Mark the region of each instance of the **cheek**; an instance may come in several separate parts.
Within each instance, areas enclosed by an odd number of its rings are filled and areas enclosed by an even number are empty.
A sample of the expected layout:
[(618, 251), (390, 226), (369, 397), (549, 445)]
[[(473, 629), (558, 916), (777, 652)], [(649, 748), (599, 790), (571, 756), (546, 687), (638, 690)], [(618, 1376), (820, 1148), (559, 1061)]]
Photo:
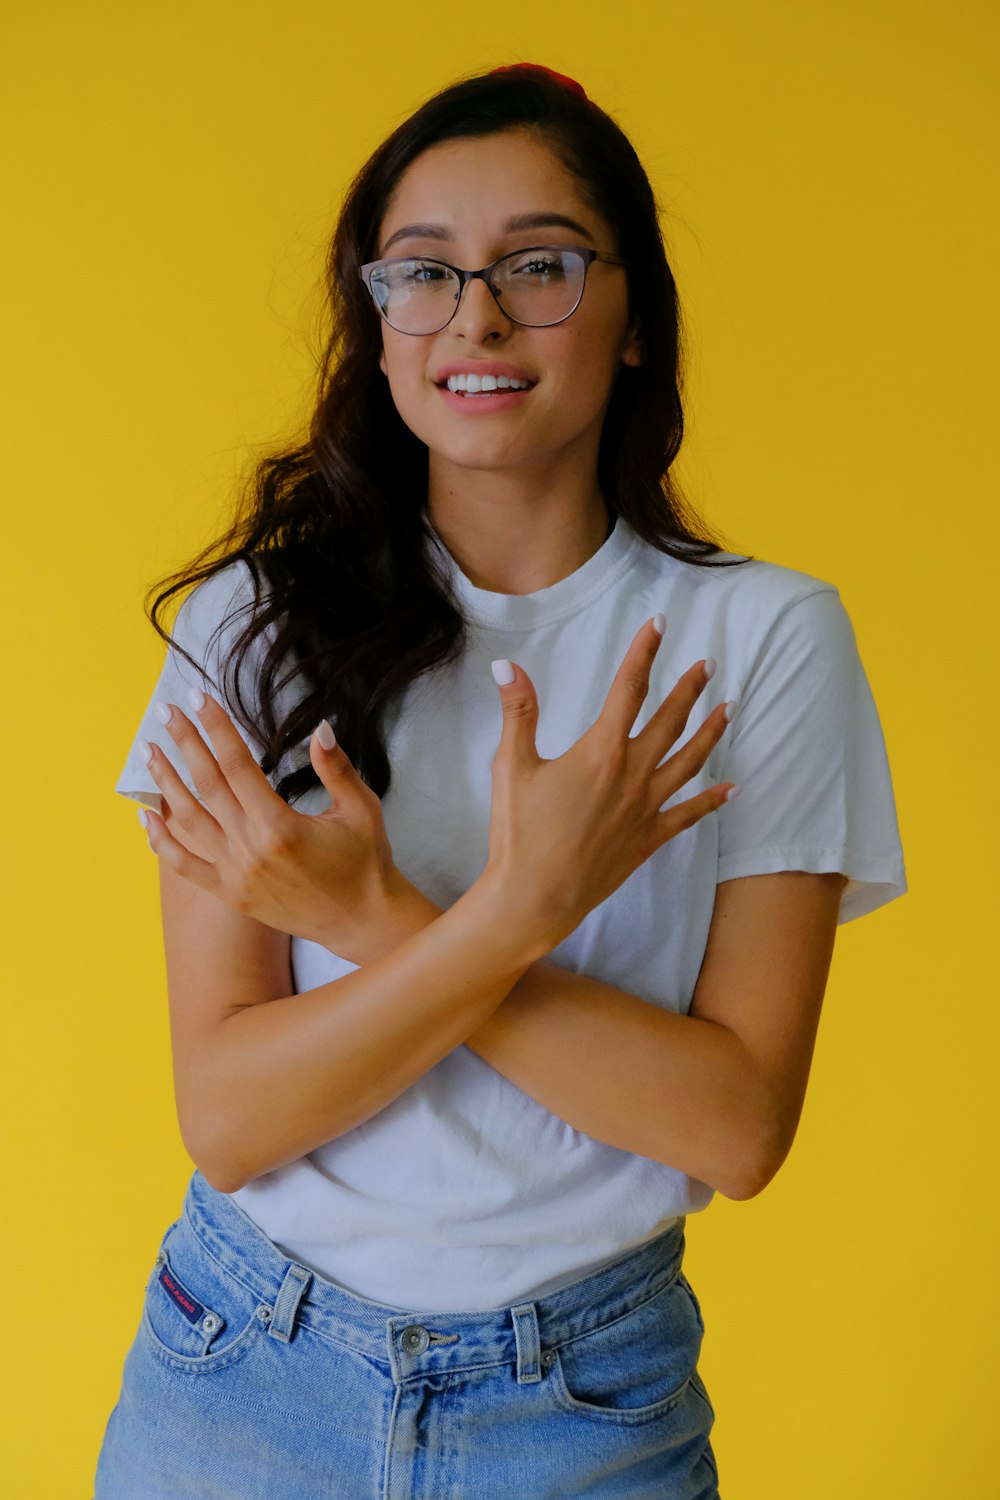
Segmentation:
[(413, 357), (415, 350), (397, 346), (384, 336), (382, 353), (379, 361), (383, 374), (387, 377), (393, 397), (397, 404), (407, 404), (411, 401), (420, 377)]
[(430, 434), (429, 422), (434, 410), (431, 400), (435, 393), (428, 383), (425, 357), (422, 351), (411, 349), (396, 349), (386, 339), (379, 364), (387, 380), (392, 401), (400, 418), (413, 434), (426, 443)]
[(571, 331), (567, 325), (566, 342), (560, 352), (561, 388), (577, 410), (595, 413), (601, 410), (608, 399), (619, 369), (620, 355), (615, 338), (616, 330), (611, 328), (585, 327)]

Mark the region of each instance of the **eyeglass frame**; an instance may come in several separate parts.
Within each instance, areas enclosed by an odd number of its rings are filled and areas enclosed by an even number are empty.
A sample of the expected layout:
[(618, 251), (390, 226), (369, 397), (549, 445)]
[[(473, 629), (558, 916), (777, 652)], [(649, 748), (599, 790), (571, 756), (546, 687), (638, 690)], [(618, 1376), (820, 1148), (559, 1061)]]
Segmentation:
[[(576, 245), (536, 245), (508, 252), (479, 270), (465, 270), (432, 256), (415, 255), (385, 258), (361, 265), (360, 274), (380, 318), (396, 331), (406, 336), (429, 337), (447, 327), (458, 312), (465, 286), (470, 280), (483, 279), (498, 307), (510, 321), (524, 327), (553, 327), (569, 318), (580, 306), (587, 282), (587, 274), (591, 265), (595, 261), (624, 266), (627, 260), (614, 254)], [(524, 323), (513, 317), (503, 305), (490, 279), (497, 266), (505, 260), (543, 250), (556, 251), (570, 251), (581, 256), (585, 262), (579, 296), (573, 307), (560, 318), (551, 323), (539, 324)], [(371, 277), (374, 271), (385, 265), (400, 264), (408, 261), (424, 261), (443, 266), (459, 277), (459, 290), (453, 310), (446, 322), (428, 334), (416, 334), (392, 325), (379, 305), (371, 286)]]

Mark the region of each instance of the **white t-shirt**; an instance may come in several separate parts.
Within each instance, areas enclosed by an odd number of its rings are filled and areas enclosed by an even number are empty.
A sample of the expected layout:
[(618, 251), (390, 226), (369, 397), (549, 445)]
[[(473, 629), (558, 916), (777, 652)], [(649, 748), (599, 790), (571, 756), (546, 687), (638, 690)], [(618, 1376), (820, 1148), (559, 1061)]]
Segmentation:
[[(847, 874), (838, 920), (852, 921), (907, 890), (886, 746), (851, 624), (834, 585), (759, 559), (723, 569), (675, 561), (648, 545), (619, 517), (609, 538), (581, 568), (549, 588), (525, 595), (502, 595), (472, 585), (431, 527), (425, 544), (438, 559), (470, 624), (469, 647), (460, 660), (413, 683), (390, 718), (388, 744), (393, 776), (382, 810), (397, 865), (430, 899), (447, 908), (479, 877), (487, 859), (492, 760), (501, 734), (501, 704), (489, 663), (504, 656), (523, 666), (539, 698), (538, 750), (547, 758), (561, 755), (595, 720), (627, 648), (645, 619), (662, 610), (667, 622), (637, 733), (686, 669), (709, 655), (720, 664), (687, 722), (686, 740), (719, 701), (738, 699), (738, 712), (702, 770), (670, 800), (683, 801), (710, 784), (733, 780), (742, 794), (664, 845), (548, 955), (556, 963), (683, 1014), (690, 1006), (706, 945), (718, 881), (789, 869)], [(436, 1312), (496, 1308), (556, 1290), (660, 1232), (678, 1217), (704, 1209), (714, 1191), (679, 1170), (602, 1143), (565, 1124), (462, 1044), (376, 1116), (287, 1166), (262, 1174), (231, 1196), (286, 1254), (360, 1296), (397, 1307)], [(251, 598), (248, 569), (238, 562), (193, 590), (179, 613), (174, 634), (218, 684), (228, 631), (209, 641), (235, 599)], [(156, 740), (191, 786), (189, 773), (149, 702), (115, 790), (156, 807), (159, 797), (139, 752), (139, 739)], [(317, 945), (294, 937), (290, 946), (297, 993), (343, 976), (357, 967)], [(170, 651), (153, 697), (186, 706), (186, 690), (198, 676)], [(325, 807), (328, 794), (318, 786), (294, 804), (306, 813)], [(305, 745), (287, 763), (308, 758)]]

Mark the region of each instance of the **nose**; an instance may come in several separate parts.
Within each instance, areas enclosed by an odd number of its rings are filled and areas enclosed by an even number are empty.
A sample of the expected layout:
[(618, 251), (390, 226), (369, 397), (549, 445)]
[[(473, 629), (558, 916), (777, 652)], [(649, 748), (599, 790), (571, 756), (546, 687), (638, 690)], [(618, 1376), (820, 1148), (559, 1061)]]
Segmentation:
[(473, 342), (483, 343), (488, 339), (506, 336), (513, 325), (498, 303), (485, 279), (477, 278), (467, 282), (463, 288), (458, 307), (451, 324), (452, 329)]

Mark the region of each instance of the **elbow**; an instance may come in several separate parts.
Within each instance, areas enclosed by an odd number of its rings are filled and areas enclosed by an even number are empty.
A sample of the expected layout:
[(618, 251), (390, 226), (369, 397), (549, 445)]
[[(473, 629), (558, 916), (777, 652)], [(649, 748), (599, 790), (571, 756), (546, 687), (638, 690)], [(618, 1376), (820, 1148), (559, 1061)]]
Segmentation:
[(239, 1169), (236, 1163), (199, 1151), (195, 1151), (185, 1142), (188, 1154), (201, 1175), (210, 1186), (218, 1192), (227, 1195), (237, 1192), (251, 1180), (253, 1174)]
[(209, 1185), (218, 1192), (229, 1195), (236, 1192), (246, 1185), (256, 1174), (236, 1159), (235, 1154), (226, 1148), (226, 1142), (217, 1138), (218, 1132), (214, 1133), (216, 1138), (210, 1139), (212, 1132), (194, 1129), (182, 1118), (179, 1122), (184, 1146), (194, 1165)]
[(765, 1118), (760, 1129), (745, 1132), (733, 1153), (724, 1185), (720, 1184), (718, 1190), (726, 1197), (736, 1201), (746, 1201), (760, 1195), (777, 1174), (789, 1153), (794, 1135), (794, 1126), (791, 1131), (776, 1120)]
[(719, 1191), (726, 1197), (734, 1201), (746, 1201), (757, 1196), (769, 1183), (776, 1174), (777, 1166), (772, 1170), (759, 1166), (755, 1171), (745, 1173), (744, 1175), (728, 1183), (727, 1187), (720, 1187)]
[(249, 1176), (228, 1170), (224, 1167), (217, 1171), (215, 1165), (195, 1160), (195, 1164), (198, 1170), (211, 1187), (221, 1194), (232, 1194), (238, 1191), (251, 1180)]

